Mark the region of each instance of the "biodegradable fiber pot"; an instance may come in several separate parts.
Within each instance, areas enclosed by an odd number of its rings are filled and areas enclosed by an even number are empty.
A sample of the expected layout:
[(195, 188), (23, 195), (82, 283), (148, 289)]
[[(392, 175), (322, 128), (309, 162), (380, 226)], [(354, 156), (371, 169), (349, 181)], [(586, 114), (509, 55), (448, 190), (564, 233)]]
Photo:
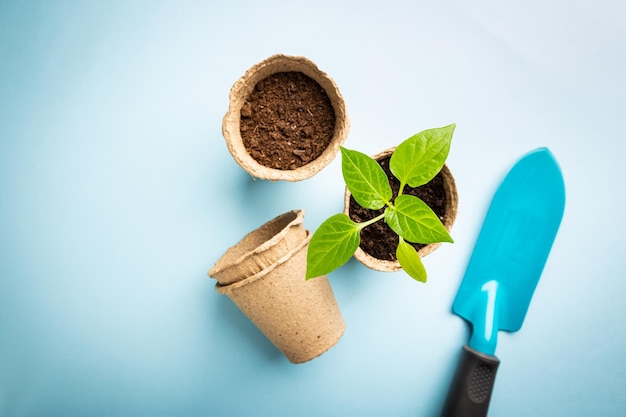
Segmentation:
[(345, 324), (326, 276), (305, 281), (306, 255), (311, 233), (303, 227), (304, 211), (294, 210), (279, 216), (248, 234), (238, 243), (227, 251), (209, 271), (209, 276), (218, 280), (216, 287), (218, 293), (227, 295), (292, 363), (306, 362), (324, 353), (338, 342), (345, 330)]
[[(443, 191), (444, 197), (443, 205), (439, 208), (441, 212), (440, 217), (445, 228), (450, 232), (456, 218), (458, 203), (458, 198), (455, 180), (446, 164), (439, 173), (433, 180), (417, 189), (424, 187), (429, 191)], [(366, 243), (364, 234), (367, 228), (362, 231), (361, 240), (361, 244), (355, 253), (354, 257), (365, 266), (378, 271), (389, 272), (398, 271), (402, 269), (398, 261), (394, 259), (384, 259), (374, 256), (363, 249)], [(391, 147), (371, 157), (377, 161), (387, 170), (388, 166), (388, 161), (396, 147)], [(441, 245), (441, 243), (434, 243), (425, 245), (418, 245), (417, 250), (419, 256), (423, 257), (431, 253)], [(344, 198), (344, 213), (352, 218), (351, 208), (353, 204), (356, 204), (351, 197), (351, 193), (346, 186)], [(385, 228), (389, 227), (380, 220), (380, 226)], [(381, 242), (372, 242), (373, 245), (377, 245)], [(392, 175), (387, 171), (388, 177)], [(398, 182), (393, 177), (393, 181)]]
[[(304, 57), (281, 55), (274, 55), (252, 67), (232, 86), (229, 96), (229, 108), (223, 120), (222, 131), (229, 150), (237, 163), (253, 177), (270, 180), (298, 181), (309, 178), (317, 173), (334, 159), (347, 136), (349, 129), (349, 121), (346, 111), (344, 100), (334, 81), (311, 61)], [(298, 73), (302, 74), (322, 88), (319, 95), (328, 96), (323, 101), (330, 104), (334, 113), (334, 122), (328, 128), (322, 145), (319, 137), (315, 138), (310, 137), (312, 126), (316, 119), (315, 110), (300, 105), (295, 91), (291, 91), (292, 85), (280, 86), (286, 92), (284, 104), (265, 105), (263, 109), (264, 114), (273, 114), (276, 118), (269, 126), (275, 130), (268, 132), (266, 127), (254, 126), (250, 129), (246, 128), (246, 135), (251, 135), (248, 141), (262, 137), (272, 145), (267, 145), (267, 151), (261, 149), (260, 154), (270, 156), (273, 162), (280, 158), (272, 155), (275, 146), (279, 141), (294, 148), (291, 155), (294, 161), (303, 161), (288, 168), (278, 168), (261, 164), (258, 159), (252, 156), (242, 135), (242, 109), (246, 117), (250, 115), (248, 99), (255, 90), (263, 90), (262, 86), (269, 77), (281, 73)], [(297, 121), (286, 114), (288, 107), (300, 114)], [(300, 142), (292, 144), (290, 137), (284, 135), (295, 135)], [(297, 147), (307, 145), (307, 150)], [(315, 148), (314, 153), (309, 150)]]

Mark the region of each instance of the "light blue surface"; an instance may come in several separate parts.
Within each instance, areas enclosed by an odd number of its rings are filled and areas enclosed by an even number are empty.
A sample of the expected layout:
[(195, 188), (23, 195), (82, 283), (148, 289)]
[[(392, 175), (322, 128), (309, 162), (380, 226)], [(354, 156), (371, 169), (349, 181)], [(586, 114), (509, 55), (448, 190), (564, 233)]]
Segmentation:
[[(531, 149), (547, 145), (559, 160), (568, 188), (568, 204), (561, 227), (521, 332), (500, 335), (498, 355), (502, 361), (491, 403), (492, 416), (621, 416), (626, 406), (626, 344), (624, 178), (626, 173), (623, 119), (626, 112), (626, 6), (623, 1), (317, 2), (0, 1), (0, 416), (433, 416), (439, 411), (469, 329), (450, 309), (488, 205), (499, 181), (517, 158)], [(334, 78), (345, 97), (353, 128), (345, 146), (371, 154), (396, 144), (421, 130), (457, 122), (448, 164), (456, 178), (460, 203), (451, 243), (424, 258), (430, 281), (424, 286), (402, 274), (373, 272), (353, 261), (329, 276), (348, 327), (340, 343), (322, 356), (304, 365), (291, 365), (226, 297), (218, 295), (206, 273), (223, 252), (248, 232), (280, 213), (297, 208), (306, 209), (305, 225), (312, 230), (343, 207), (339, 158), (311, 180), (297, 183), (253, 182), (228, 154), (220, 129), (230, 87), (250, 66), (277, 52), (309, 57)]]
[(499, 330), (514, 332), (520, 330), (560, 225), (565, 207), (565, 187), (558, 163), (547, 148), (539, 148), (524, 155), (508, 172), (496, 191), (484, 220), (460, 287), (453, 304), (453, 311), (471, 323), (471, 335), (468, 345), (477, 351), (491, 355), (495, 355)]

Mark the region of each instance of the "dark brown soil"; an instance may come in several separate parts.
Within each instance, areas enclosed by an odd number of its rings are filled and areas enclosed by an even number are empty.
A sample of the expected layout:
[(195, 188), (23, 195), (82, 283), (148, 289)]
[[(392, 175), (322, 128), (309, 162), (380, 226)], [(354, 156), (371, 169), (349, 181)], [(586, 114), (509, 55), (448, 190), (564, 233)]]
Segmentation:
[[(395, 252), (398, 244), (398, 235), (382, 220), (364, 228), (361, 232), (361, 249), (375, 258), (391, 261), (397, 261)], [(442, 176), (440, 172), (428, 184), (415, 188), (406, 186), (403, 193), (416, 196), (424, 201), (437, 215), (443, 221), (446, 202)], [(357, 204), (353, 197), (350, 197), (349, 216), (354, 222), (363, 222), (371, 219), (383, 213), (384, 209), (378, 210), (371, 210), (363, 208)], [(399, 181), (392, 175), (389, 166), (390, 156), (378, 161), (386, 173), (393, 191), (393, 199), (397, 196), (400, 185)], [(423, 244), (411, 243), (418, 250), (426, 245)]]
[(284, 72), (274, 74), (258, 82), (241, 109), (241, 122), (240, 129), (244, 145), (252, 157), (262, 165), (279, 170), (291, 170), (303, 166), (319, 157), (328, 146), (332, 138), (335, 124), (335, 113), (329, 98), (325, 91), (317, 82), (300, 72)]

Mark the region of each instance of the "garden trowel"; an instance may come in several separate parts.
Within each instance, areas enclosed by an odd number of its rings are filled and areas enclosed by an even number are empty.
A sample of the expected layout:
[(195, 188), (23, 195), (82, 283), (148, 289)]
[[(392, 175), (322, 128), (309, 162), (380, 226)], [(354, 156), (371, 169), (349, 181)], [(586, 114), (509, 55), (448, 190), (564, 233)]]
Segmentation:
[(463, 416), (467, 417), (486, 416), (497, 369), (500, 361), (495, 355), (497, 335), (499, 330), (514, 332), (521, 328), (532, 296), (548, 256), (561, 221), (565, 203), (565, 188), (560, 168), (550, 151), (544, 147), (529, 153), (520, 159), (509, 172), (494, 195), (453, 305), (453, 312), (472, 324), (472, 333), (469, 343), (463, 348), (461, 358), (444, 407), (442, 417)]

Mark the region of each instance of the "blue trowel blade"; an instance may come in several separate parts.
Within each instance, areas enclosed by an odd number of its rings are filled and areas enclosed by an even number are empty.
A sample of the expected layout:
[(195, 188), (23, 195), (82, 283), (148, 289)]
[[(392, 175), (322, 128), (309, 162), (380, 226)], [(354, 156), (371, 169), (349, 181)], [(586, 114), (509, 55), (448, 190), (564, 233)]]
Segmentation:
[(544, 147), (529, 153), (519, 160), (508, 173), (493, 197), (453, 306), (453, 311), (471, 323), (473, 327), (469, 346), (477, 350), (491, 355), (495, 353), (498, 329), (513, 332), (521, 328), (530, 302), (550, 251), (562, 218), (565, 202), (565, 191), (563, 179), (559, 166), (550, 151)]

